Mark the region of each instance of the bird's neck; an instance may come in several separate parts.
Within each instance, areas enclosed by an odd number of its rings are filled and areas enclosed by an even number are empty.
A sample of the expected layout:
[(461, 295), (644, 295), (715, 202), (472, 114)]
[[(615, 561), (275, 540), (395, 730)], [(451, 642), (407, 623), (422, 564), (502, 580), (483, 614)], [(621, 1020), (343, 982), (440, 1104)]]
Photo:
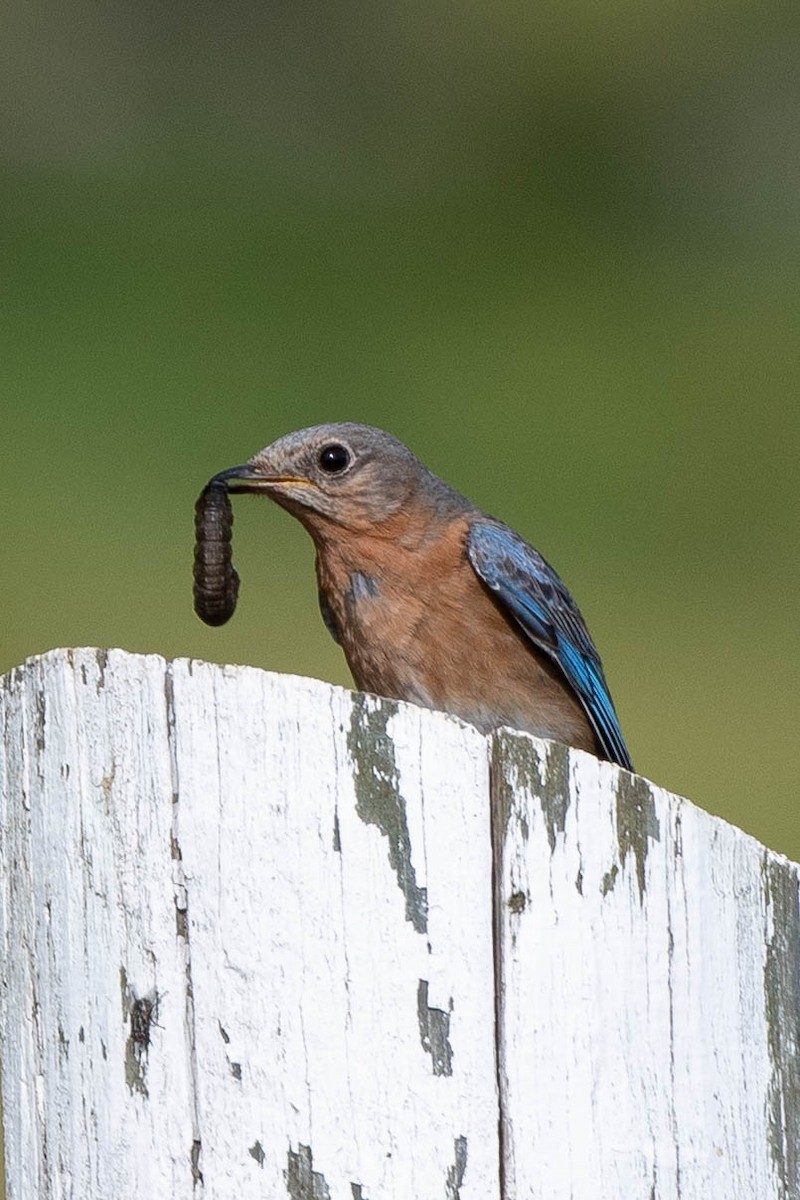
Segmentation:
[(401, 510), (382, 521), (370, 523), (358, 528), (348, 528), (326, 519), (308, 522), (307, 526), (314, 542), (319, 556), (325, 560), (337, 560), (349, 570), (363, 570), (365, 564), (384, 561), (389, 554), (401, 557), (420, 555), (441, 536), (442, 524), (433, 513), (418, 506), (413, 512)]

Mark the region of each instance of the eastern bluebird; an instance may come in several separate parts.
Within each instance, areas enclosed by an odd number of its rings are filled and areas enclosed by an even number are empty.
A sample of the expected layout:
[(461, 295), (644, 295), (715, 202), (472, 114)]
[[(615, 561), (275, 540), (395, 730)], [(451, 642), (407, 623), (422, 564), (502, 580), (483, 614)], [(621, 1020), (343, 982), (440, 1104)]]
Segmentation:
[[(315, 543), (320, 608), (327, 628), (342, 648), (358, 688), (453, 713), (485, 732), (506, 725), (584, 749), (631, 770), (632, 765), (597, 652), (576, 604), (562, 580), (539, 553), (507, 525), (487, 515), (425, 467), (405, 445), (381, 430), (356, 423), (318, 425), (280, 438), (244, 464), (216, 475), (199, 501), (195, 606), (200, 616), (217, 625), (234, 611), (238, 578), (230, 565), (230, 508), (225, 491), (264, 493), (301, 520)], [(203, 605), (204, 571), (209, 564), (214, 572), (223, 571), (222, 610)], [(210, 557), (202, 558), (202, 529), (207, 529)]]

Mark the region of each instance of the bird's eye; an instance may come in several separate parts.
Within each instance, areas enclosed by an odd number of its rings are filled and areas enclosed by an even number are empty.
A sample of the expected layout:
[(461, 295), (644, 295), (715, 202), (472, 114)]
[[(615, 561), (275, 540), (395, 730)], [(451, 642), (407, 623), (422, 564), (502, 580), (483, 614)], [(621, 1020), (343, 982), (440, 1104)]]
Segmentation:
[(320, 452), (318, 458), (319, 467), (326, 473), (332, 475), (341, 473), (350, 465), (351, 457), (350, 453), (346, 447), (340, 444), (335, 443), (325, 446)]

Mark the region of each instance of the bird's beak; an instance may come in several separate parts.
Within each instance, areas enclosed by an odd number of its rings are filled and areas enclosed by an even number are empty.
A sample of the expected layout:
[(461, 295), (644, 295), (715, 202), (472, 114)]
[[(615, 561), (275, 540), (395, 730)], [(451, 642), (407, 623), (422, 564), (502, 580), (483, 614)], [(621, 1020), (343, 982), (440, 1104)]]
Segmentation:
[(300, 486), (310, 486), (310, 480), (300, 477), (286, 474), (266, 472), (246, 463), (228, 469), (215, 475), (211, 482), (225, 486), (229, 493), (268, 492), (278, 489), (283, 485)]

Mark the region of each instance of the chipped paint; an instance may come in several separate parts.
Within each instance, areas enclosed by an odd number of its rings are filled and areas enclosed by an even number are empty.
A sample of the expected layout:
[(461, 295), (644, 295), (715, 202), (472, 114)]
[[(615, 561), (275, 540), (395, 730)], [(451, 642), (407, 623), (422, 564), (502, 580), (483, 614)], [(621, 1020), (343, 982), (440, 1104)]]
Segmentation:
[(772, 1068), (769, 1087), (768, 1108), (770, 1150), (781, 1188), (780, 1194), (787, 1197), (800, 1195), (800, 896), (798, 890), (798, 867), (766, 853), (763, 871), (764, 883), (770, 921), (767, 938), (764, 966), (764, 994), (769, 1056)]
[(603, 897), (607, 896), (614, 888), (619, 872), (619, 867), (615, 862), (611, 867), (609, 871), (605, 872), (601, 884), (601, 893)]
[(145, 1097), (149, 1097), (148, 1086), (146, 1082), (146, 1052), (131, 1038), (127, 1038), (125, 1045), (125, 1081), (132, 1092), (136, 1092)]
[[(569, 748), (557, 743), (550, 743), (546, 759), (542, 757), (535, 743), (526, 735), (500, 732), (493, 737), (492, 760), (492, 798), (493, 812), (501, 834), (505, 832), (512, 801), (520, 785), (538, 798), (544, 820), (551, 853), (555, 850), (558, 833), (565, 833), (567, 813), (570, 805), (569, 772)], [(526, 842), (530, 836), (528, 816), (522, 811), (518, 816), (521, 837)]]
[(147, 1061), (150, 1045), (150, 1028), (157, 1014), (158, 1000), (155, 990), (143, 997), (137, 997), (129, 983), (124, 966), (120, 966), (119, 974), (123, 1020), (130, 1028), (125, 1045), (125, 1077), (127, 1085), (131, 1092), (137, 1092), (145, 1097), (149, 1096), (146, 1080)]
[(405, 899), (406, 918), (420, 934), (427, 932), (427, 890), (417, 884), (415, 871), (411, 858), (411, 846), (406, 811), (406, 803), (399, 789), (399, 778), (392, 741), (387, 731), (388, 721), (397, 714), (397, 706), (393, 702), (356, 694), (353, 699), (351, 719), (346, 742), (355, 769), (353, 773), (357, 813), (365, 823), (376, 825), (387, 839), (389, 846), (389, 861)]
[(467, 1164), (467, 1137), (459, 1136), (454, 1141), (454, 1163), (448, 1170), (446, 1182), (446, 1200), (460, 1200), (460, 1190), (463, 1183)]
[(175, 904), (176, 936), (184, 942), (188, 942), (189, 933), (188, 918), (188, 911), (184, 908), (180, 907), (176, 897)]
[(566, 746), (556, 743), (551, 743), (546, 760), (542, 761), (537, 755), (539, 766), (539, 786), (538, 793), (545, 821), (551, 853), (555, 850), (557, 835), (565, 832), (567, 815), (570, 804), (569, 775), (569, 750)]
[(204, 1181), (202, 1172), (199, 1166), (202, 1148), (201, 1139), (195, 1138), (192, 1143), (190, 1154), (190, 1163), (192, 1178), (194, 1186), (202, 1185)]
[[(539, 757), (533, 744), (527, 737), (499, 732), (492, 737), (491, 778), (492, 790), (492, 808), (495, 830), (501, 839), (505, 836), (512, 805), (515, 798), (517, 781), (536, 780), (536, 791), (539, 786), (541, 778)], [(526, 836), (528, 832), (527, 821), (524, 817)]]
[(291, 1200), (331, 1200), (330, 1190), (322, 1173), (313, 1170), (313, 1157), (310, 1147), (300, 1144), (296, 1153), (290, 1147), (288, 1153), (288, 1165), (284, 1173), (288, 1194)]
[(266, 1158), (266, 1154), (259, 1140), (256, 1140), (252, 1147), (248, 1147), (248, 1153), (262, 1169)]
[(44, 690), (37, 690), (34, 695), (34, 744), (37, 751), (42, 754), (46, 747), (46, 700)]
[(617, 839), (621, 865), (624, 869), (628, 853), (634, 853), (640, 902), (643, 903), (646, 881), (646, 865), (649, 841), (661, 841), (660, 825), (656, 812), (655, 801), (650, 785), (644, 778), (620, 771), (616, 793), (616, 807)]
[(98, 678), (96, 684), (96, 690), (98, 694), (105, 688), (105, 675), (109, 659), (109, 650), (102, 648), (95, 649), (95, 658), (98, 669)]
[(450, 1024), (450, 1016), (453, 1006), (452, 997), (450, 1001), (450, 1012), (428, 1006), (428, 997), (429, 983), (419, 979), (417, 997), (418, 1023), (422, 1047), (431, 1057), (434, 1076), (452, 1076), (452, 1065), (453, 1051), (449, 1040)]
[(119, 978), (123, 1021), (127, 1020), (130, 1002), (130, 994), (126, 970), (124, 965), (120, 965), (119, 972)]

